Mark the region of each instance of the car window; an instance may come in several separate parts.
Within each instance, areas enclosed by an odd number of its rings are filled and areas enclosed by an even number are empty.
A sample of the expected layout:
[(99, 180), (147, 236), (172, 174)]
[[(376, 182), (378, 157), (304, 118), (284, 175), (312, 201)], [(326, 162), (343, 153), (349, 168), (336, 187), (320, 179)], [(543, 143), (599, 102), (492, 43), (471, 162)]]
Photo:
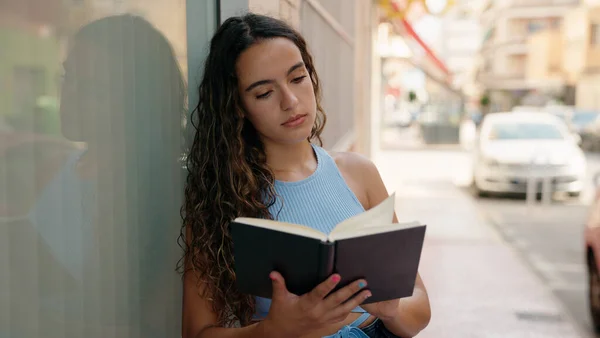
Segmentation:
[(565, 136), (560, 129), (556, 125), (548, 123), (542, 123), (526, 122), (518, 123), (512, 122), (514, 123), (497, 123), (492, 126), (488, 138), (490, 140), (539, 140), (543, 139), (548, 140), (560, 140), (565, 139)]
[(596, 113), (577, 113), (573, 116), (572, 123), (579, 126), (581, 126), (590, 123), (597, 119), (599, 115)]

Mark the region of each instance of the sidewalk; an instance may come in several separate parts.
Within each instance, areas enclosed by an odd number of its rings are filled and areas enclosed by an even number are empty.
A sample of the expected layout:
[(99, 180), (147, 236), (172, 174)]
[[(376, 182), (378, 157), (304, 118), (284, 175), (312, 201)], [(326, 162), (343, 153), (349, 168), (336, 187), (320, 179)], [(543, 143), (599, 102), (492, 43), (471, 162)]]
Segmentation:
[(390, 192), (396, 191), (397, 197), (396, 211), (400, 222), (418, 220), (428, 225), (426, 242), (422, 257), (420, 271), (429, 293), (432, 309), (432, 319), (430, 324), (418, 337), (422, 338), (465, 337), (509, 337), (513, 338), (528, 337), (562, 338), (581, 337), (551, 292), (502, 239), (480, 214), (474, 200), (452, 183), (455, 178), (463, 169), (464, 163), (461, 152), (452, 153), (442, 152), (387, 151), (377, 154), (375, 161)]

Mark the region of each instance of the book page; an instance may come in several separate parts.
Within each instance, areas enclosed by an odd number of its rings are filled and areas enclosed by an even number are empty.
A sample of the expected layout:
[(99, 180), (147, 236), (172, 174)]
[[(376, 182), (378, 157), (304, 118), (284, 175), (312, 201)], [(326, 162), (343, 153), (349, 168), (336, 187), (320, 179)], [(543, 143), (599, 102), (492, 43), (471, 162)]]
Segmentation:
[(338, 224), (332, 231), (330, 235), (335, 235), (358, 229), (369, 227), (373, 227), (386, 226), (392, 224), (393, 220), (395, 200), (395, 193), (393, 193), (378, 205), (362, 213), (352, 217)]
[(327, 235), (319, 231), (309, 227), (297, 224), (281, 222), (265, 219), (251, 218), (247, 218), (241, 217), (235, 219), (234, 222), (250, 225), (258, 227), (282, 232), (326, 241), (327, 239)]
[(359, 237), (383, 233), (390, 232), (402, 229), (414, 228), (415, 227), (423, 226), (420, 222), (414, 221), (416, 222), (400, 223), (393, 223), (385, 225), (378, 226), (364, 227), (353, 228), (343, 232), (339, 232), (335, 234), (330, 234), (329, 239), (331, 241), (337, 241), (346, 239)]

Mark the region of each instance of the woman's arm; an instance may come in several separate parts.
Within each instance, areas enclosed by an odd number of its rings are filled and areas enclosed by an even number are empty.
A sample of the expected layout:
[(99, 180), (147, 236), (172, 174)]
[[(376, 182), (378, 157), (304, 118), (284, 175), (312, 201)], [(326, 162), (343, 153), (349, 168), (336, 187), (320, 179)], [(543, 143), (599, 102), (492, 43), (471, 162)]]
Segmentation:
[[(426, 327), (430, 321), (431, 313), (430, 305), (427, 291), (419, 274), (417, 273), (413, 295), (410, 297), (400, 299), (397, 308), (396, 315), (386, 318), (380, 318), (389, 331), (401, 337), (413, 337)], [(390, 196), (376, 167), (372, 162), (367, 160), (364, 164), (364, 169), (366, 182), (367, 194), (369, 202), (369, 208), (376, 206)], [(394, 212), (393, 222), (397, 224), (398, 220)]]
[(216, 326), (217, 321), (215, 313), (212, 310), (210, 303), (199, 294), (195, 276), (190, 270), (184, 277), (183, 311), (182, 338), (243, 338), (266, 337), (264, 338), (274, 337), (269, 328), (268, 323), (262, 322), (241, 328), (225, 328)]
[(397, 315), (387, 318), (380, 318), (389, 331), (398, 336), (407, 338), (415, 336), (427, 326), (430, 320), (431, 314), (429, 301), (426, 289), (419, 275), (417, 275), (414, 291), (411, 297), (404, 298), (399, 300)]
[[(274, 336), (267, 323), (261, 322), (241, 328), (225, 328), (217, 326), (217, 318), (209, 301), (200, 295), (204, 295), (202, 283), (197, 283), (199, 276), (191, 267), (189, 261), (186, 257), (185, 266), (183, 297), (182, 334), (182, 338), (247, 338), (262, 337), (269, 338)], [(186, 233), (186, 240), (192, 237), (189, 227)]]

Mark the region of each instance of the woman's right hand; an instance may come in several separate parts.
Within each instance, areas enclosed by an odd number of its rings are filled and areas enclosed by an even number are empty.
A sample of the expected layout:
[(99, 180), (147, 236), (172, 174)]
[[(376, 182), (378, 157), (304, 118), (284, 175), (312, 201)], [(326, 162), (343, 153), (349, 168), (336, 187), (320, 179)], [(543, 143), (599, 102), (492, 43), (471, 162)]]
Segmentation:
[(273, 272), (269, 275), (273, 282), (272, 302), (268, 315), (263, 324), (268, 327), (268, 331), (279, 337), (300, 337), (333, 324), (343, 321), (355, 307), (359, 306), (364, 300), (371, 296), (370, 291), (364, 290), (353, 297), (351, 297), (366, 286), (366, 280), (357, 280), (333, 293), (329, 294), (336, 286), (341, 278), (338, 274), (334, 274), (311, 291), (301, 296), (290, 293), (287, 289), (283, 277), (278, 272)]

